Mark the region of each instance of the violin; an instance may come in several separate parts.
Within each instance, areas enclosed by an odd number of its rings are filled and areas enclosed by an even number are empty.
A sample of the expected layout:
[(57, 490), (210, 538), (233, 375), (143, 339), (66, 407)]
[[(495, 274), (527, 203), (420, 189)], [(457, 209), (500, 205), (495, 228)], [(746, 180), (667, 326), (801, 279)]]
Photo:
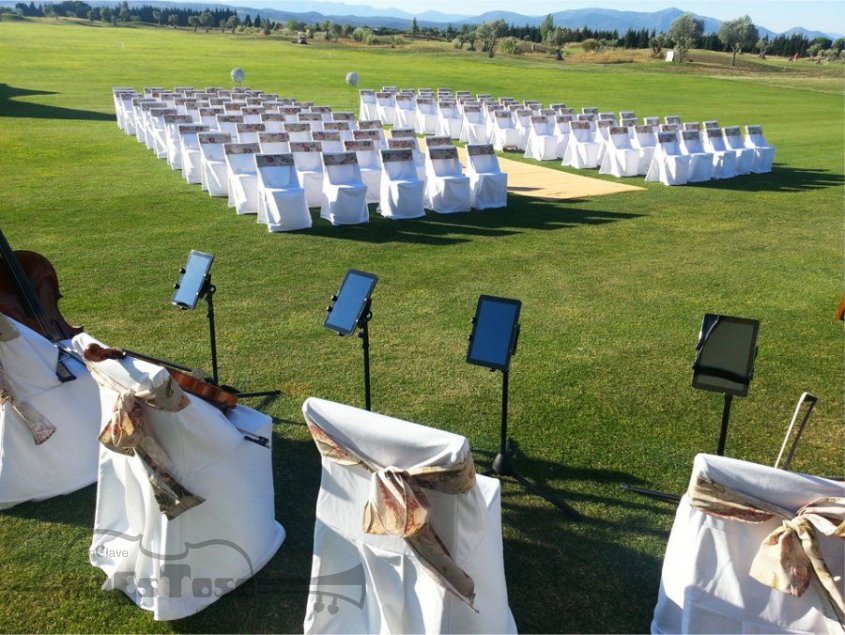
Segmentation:
[(178, 364), (125, 349), (105, 348), (92, 342), (83, 353), (85, 359), (92, 362), (101, 362), (108, 359), (117, 360), (129, 357), (160, 365), (166, 368), (174, 380), (184, 391), (201, 398), (224, 411), (236, 406), (238, 399), (236, 393), (198, 378), (191, 374), (192, 369)]
[(83, 328), (70, 325), (59, 312), (58, 302), (63, 297), (60, 291), (57, 274), (51, 262), (44, 256), (36, 252), (21, 250), (14, 252), (0, 230), (0, 311), (39, 333), (53, 342), (68, 339), (82, 332)]

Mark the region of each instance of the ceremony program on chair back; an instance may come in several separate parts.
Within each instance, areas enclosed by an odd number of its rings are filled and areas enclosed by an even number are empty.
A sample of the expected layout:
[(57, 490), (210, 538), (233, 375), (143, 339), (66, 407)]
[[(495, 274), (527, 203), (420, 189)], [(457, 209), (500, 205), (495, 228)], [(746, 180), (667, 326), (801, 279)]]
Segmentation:
[(77, 379), (62, 383), (56, 375), (59, 351), (55, 344), (35, 331), (0, 312), (0, 450), (0, 511), (29, 500), (40, 500), (68, 493), (87, 486), (96, 481), (99, 448), (96, 439), (100, 429), (100, 407), (97, 387), (86, 368), (71, 358), (62, 360)]
[(756, 156), (755, 150), (745, 146), (740, 127), (736, 126), (724, 128), (723, 133), (727, 149), (737, 151), (736, 168), (737, 175), (747, 175), (751, 173)]
[(746, 130), (745, 147), (754, 149), (754, 159), (751, 169), (752, 173), (766, 173), (771, 172), (775, 152), (775, 148), (768, 143), (763, 134), (762, 126), (755, 125), (746, 126)]
[(258, 214), (257, 185), (258, 183), (254, 155), (260, 153), (260, 147), (258, 143), (236, 143), (232, 144), (224, 144), (224, 150), (227, 167), (228, 185), (228, 207), (235, 207), (237, 214)]
[(685, 185), (688, 180), (690, 157), (682, 153), (678, 143), (678, 136), (676, 132), (659, 132), (657, 136), (658, 145), (654, 152), (650, 166), (645, 177), (645, 181), (659, 181), (665, 185)]
[(288, 133), (290, 142), (308, 142), (312, 141), (312, 137), (311, 124), (306, 122), (290, 122), (284, 124), (284, 130)]
[(216, 132), (198, 133), (201, 158), (201, 181), (202, 189), (208, 191), (210, 196), (220, 197), (228, 195), (228, 182), (227, 167), (223, 145), (232, 142), (232, 135)]
[(480, 210), (507, 207), (507, 174), (501, 172), (496, 154), (492, 145), (485, 144), (483, 145), (466, 145), (468, 158), (467, 175), (470, 179), (471, 199), (471, 207)]
[(259, 133), (266, 131), (266, 126), (261, 123), (243, 123), (241, 124), (236, 124), (236, 131), (238, 143), (258, 143), (259, 139), (258, 138)]
[(284, 132), (259, 132), (258, 138), (261, 154), (286, 154), (290, 152), (289, 143), (290, 139), (288, 133)]
[(307, 204), (304, 190), (299, 183), (292, 155), (288, 153), (254, 155), (258, 179), (258, 222), (266, 224), (270, 232), (292, 231), (311, 228), (312, 221)]
[(321, 207), (323, 202), (323, 182), (324, 174), (321, 154), (322, 150), (320, 142), (301, 142), (291, 141), (289, 145), (293, 156), (298, 179), (305, 191), (308, 207)]
[[(516, 627), (508, 605), (502, 553), (500, 490), (499, 481), (475, 474), (468, 442), (462, 436), (312, 397), (303, 404), (303, 416), (323, 458), (321, 486), (317, 501), (311, 585), (304, 625), (304, 633), (516, 633)], [(411, 498), (407, 505), (422, 506), (428, 512), (409, 515), (407, 510), (397, 510), (400, 516), (414, 519), (413, 527), (395, 527), (384, 496), (375, 492), (398, 489)]]
[(379, 213), (386, 218), (395, 219), (410, 219), (425, 216), (424, 201), (425, 182), (419, 178), (413, 156), (413, 151), (409, 149), (401, 149), (391, 150), (381, 150), (381, 157), (383, 169), (380, 184)]
[(665, 554), (657, 603), (651, 625), (651, 633), (794, 633), (841, 634), (843, 579), (845, 572), (845, 542), (841, 532), (845, 514), (845, 484), (817, 477), (719, 456), (700, 454), (695, 458), (688, 490), (679, 503)]
[[(93, 537), (89, 552), (90, 563), (107, 574), (104, 590), (122, 590), (137, 606), (152, 612), (155, 620), (175, 620), (197, 613), (257, 573), (276, 552), (286, 536), (281, 525), (275, 520), (271, 448), (246, 440), (245, 435), (272, 439), (272, 420), (268, 416), (240, 405), (224, 412), (204, 400), (184, 393), (165, 368), (130, 358), (115, 359), (92, 356), (87, 364), (99, 387), (103, 427), (99, 439), (99, 471)], [(85, 333), (75, 336), (72, 347), (82, 356), (98, 342)]]
[(458, 149), (453, 146), (428, 148), (426, 158), (425, 207), (439, 213), (449, 213), (468, 212), (471, 208), (471, 194), (469, 178), (462, 173), (462, 167), (458, 157)]

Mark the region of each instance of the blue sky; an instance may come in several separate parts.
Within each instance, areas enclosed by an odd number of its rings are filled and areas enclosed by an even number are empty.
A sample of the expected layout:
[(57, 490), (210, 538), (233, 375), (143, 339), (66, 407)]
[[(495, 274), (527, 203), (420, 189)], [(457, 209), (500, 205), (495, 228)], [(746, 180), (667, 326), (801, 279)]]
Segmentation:
[[(845, 33), (845, 2), (829, 0), (740, 0), (736, 1), (716, 0), (707, 1), (699, 0), (684, 1), (636, 0), (533, 0), (518, 2), (511, 0), (346, 0), (346, 4), (397, 8), (413, 13), (433, 10), (455, 14), (475, 15), (493, 10), (508, 10), (527, 15), (538, 15), (568, 9), (598, 7), (634, 11), (653, 11), (675, 6), (679, 8), (722, 20), (735, 18), (747, 13), (758, 24), (777, 32), (783, 31), (795, 26), (828, 32)], [(296, 0), (235, 0), (228, 3), (257, 7), (263, 6), (286, 10), (298, 11)]]

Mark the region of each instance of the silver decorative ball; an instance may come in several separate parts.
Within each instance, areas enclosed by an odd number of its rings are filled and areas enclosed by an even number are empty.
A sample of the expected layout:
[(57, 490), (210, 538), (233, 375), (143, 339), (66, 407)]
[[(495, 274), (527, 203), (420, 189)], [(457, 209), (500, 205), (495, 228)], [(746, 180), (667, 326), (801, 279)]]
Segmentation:
[(357, 86), (359, 79), (357, 72), (352, 72), (346, 73), (346, 83), (351, 86)]
[(230, 74), (232, 81), (238, 83), (242, 82), (245, 78), (245, 71), (242, 69), (237, 67), (232, 69)]

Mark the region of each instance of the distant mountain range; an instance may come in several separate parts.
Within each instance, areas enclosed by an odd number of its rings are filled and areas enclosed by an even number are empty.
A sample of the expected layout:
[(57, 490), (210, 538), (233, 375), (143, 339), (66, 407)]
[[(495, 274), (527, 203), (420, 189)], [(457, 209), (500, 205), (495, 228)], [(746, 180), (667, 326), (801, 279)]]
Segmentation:
[[(130, 0), (129, 5), (171, 6), (195, 9), (209, 7), (230, 8), (236, 10), (241, 17), (258, 13), (263, 17), (278, 21), (295, 20), (308, 23), (330, 21), (361, 26), (408, 29), (415, 17), (419, 26), (443, 28), (450, 24), (454, 27), (501, 19), (509, 24), (539, 26), (547, 15), (532, 16), (506, 11), (493, 11), (474, 16), (428, 11), (416, 14), (393, 8), (378, 8), (362, 5), (353, 5), (337, 2), (310, 0), (296, 0), (284, 3), (291, 9), (284, 10), (262, 6), (252, 7), (228, 5), (222, 2), (171, 2), (163, 0)], [(666, 32), (675, 19), (686, 12), (678, 8), (670, 8), (653, 12), (624, 11), (598, 8), (586, 8), (559, 11), (551, 13), (556, 26), (573, 28), (586, 27), (595, 30), (616, 30), (621, 35), (628, 29)], [(818, 37), (839, 38), (843, 34), (815, 31), (796, 26), (780, 34), (757, 24), (761, 37), (798, 34), (810, 39)], [(704, 16), (696, 16), (704, 22), (705, 33), (718, 32), (721, 20)], [(117, 0), (87, 0), (91, 6), (115, 6)], [(0, 5), (13, 6), (17, 0), (0, 0)]]

